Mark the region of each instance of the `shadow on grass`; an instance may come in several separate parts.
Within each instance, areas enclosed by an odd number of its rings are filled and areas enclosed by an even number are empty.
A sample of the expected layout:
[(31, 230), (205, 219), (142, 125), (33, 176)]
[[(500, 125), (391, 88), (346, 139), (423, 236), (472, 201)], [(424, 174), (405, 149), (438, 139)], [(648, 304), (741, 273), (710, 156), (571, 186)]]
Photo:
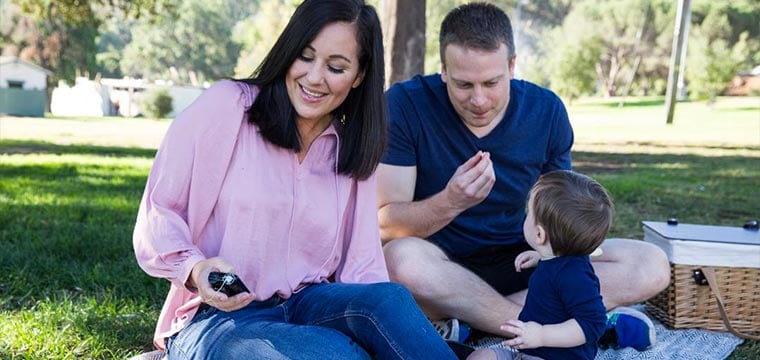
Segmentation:
[(98, 155), (116, 157), (140, 157), (151, 158), (155, 156), (156, 149), (149, 149), (125, 147), (117, 147), (90, 145), (81, 145), (77, 144), (71, 145), (63, 145), (40, 141), (22, 140), (0, 140), (0, 154), (46, 154), (69, 155), (77, 154), (88, 155)]
[[(655, 168), (665, 168), (679, 164), (682, 169), (670, 169), (662, 175), (681, 179), (685, 173), (709, 179), (715, 179), (716, 172), (725, 172), (731, 169), (738, 170), (746, 170), (750, 173), (760, 173), (760, 158), (741, 156), (704, 156), (692, 154), (660, 154), (638, 153), (611, 153), (580, 151), (574, 151), (572, 155), (574, 170), (590, 174), (602, 172), (603, 173), (612, 171), (624, 175), (628, 172), (641, 172)], [(708, 148), (721, 150), (754, 149), (760, 149), (760, 147), (730, 147), (717, 146)], [(647, 146), (666, 148), (667, 146), (659, 144), (652, 144)], [(759, 184), (760, 179), (756, 179)]]
[[(747, 150), (756, 151), (760, 150), (760, 145), (756, 146), (750, 145), (739, 145), (735, 146), (725, 145), (712, 145), (710, 144), (698, 145), (691, 143), (670, 143), (666, 144), (661, 142), (635, 141), (607, 142), (597, 142), (589, 141), (587, 142), (583, 142), (583, 145), (606, 146), (635, 146), (648, 147), (662, 149), (674, 148), (693, 149), (720, 150)], [(644, 153), (639, 155), (652, 156), (653, 155)]]
[[(625, 101), (622, 107), (626, 108), (627, 107), (640, 107), (659, 106), (664, 105), (665, 101), (664, 99), (637, 99), (633, 98)], [(610, 108), (619, 108), (620, 103), (618, 100), (613, 102), (605, 103), (604, 106)]]
[(741, 111), (739, 112), (749, 111), (758, 112), (756, 111), (760, 110), (760, 103), (758, 106), (754, 106), (740, 107), (732, 108), (729, 110), (734, 111)]

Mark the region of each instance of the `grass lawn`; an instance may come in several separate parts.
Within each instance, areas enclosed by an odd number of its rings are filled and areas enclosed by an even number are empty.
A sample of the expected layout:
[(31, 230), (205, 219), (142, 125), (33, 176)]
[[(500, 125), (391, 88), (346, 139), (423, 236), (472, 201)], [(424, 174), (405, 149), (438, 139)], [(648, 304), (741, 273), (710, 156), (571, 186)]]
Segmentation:
[[(131, 229), (157, 142), (167, 122), (115, 119), (101, 121), (68, 119), (0, 119), (0, 245), (0, 359), (121, 359), (150, 348), (154, 325), (169, 283), (146, 276), (135, 263), (131, 242)], [(712, 109), (701, 103), (678, 103), (674, 126), (665, 126), (662, 99), (632, 99), (620, 109), (614, 101), (578, 101), (569, 108), (576, 135), (574, 158), (575, 169), (598, 179), (614, 196), (617, 212), (611, 236), (642, 238), (641, 221), (677, 217), (681, 222), (735, 225), (760, 216), (760, 98), (720, 99)], [(760, 359), (760, 342), (745, 341), (729, 359)], [(117, 120), (120, 137), (87, 133), (79, 139), (78, 130), (102, 126), (110, 135), (112, 122)], [(18, 127), (26, 120), (38, 127), (31, 130)]]

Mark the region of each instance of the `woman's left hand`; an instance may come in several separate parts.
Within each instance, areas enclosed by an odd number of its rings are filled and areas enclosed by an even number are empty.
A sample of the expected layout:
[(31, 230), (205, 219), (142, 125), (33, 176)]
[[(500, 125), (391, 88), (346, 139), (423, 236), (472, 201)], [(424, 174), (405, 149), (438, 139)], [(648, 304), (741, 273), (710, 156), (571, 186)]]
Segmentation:
[(221, 292), (215, 291), (208, 282), (209, 272), (216, 271), (234, 273), (234, 269), (225, 261), (217, 257), (199, 261), (193, 268), (190, 276), (193, 284), (196, 288), (203, 302), (209, 305), (224, 311), (232, 311), (240, 309), (246, 306), (255, 299), (254, 293), (243, 292), (233, 296), (228, 296)]

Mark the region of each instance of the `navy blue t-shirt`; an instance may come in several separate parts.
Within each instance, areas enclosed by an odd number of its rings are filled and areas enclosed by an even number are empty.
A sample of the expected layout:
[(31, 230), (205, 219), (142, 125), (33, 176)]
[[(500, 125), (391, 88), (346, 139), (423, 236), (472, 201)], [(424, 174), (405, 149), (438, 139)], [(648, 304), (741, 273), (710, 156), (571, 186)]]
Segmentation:
[(567, 348), (553, 348), (549, 347), (521, 350), (525, 353), (547, 359), (594, 359), (598, 348), (597, 344), (605, 329), (606, 321), (606, 312), (600, 292), (599, 280), (594, 271), (588, 256), (561, 256), (547, 260), (541, 260), (530, 278), (526, 300), (518, 319), (524, 322), (533, 321), (543, 325), (562, 323), (572, 318), (576, 320), (582, 329), (586, 339), (586, 343), (577, 347)]
[(503, 120), (486, 136), (478, 138), (467, 128), (456, 112), (447, 95), (446, 86), (439, 74), (415, 77), (411, 80), (393, 85), (387, 92), (390, 122), (390, 132), (388, 148), (382, 162), (390, 165), (417, 167), (414, 201), (425, 199), (443, 190), (457, 168), (480, 150), (489, 152), (494, 165), (496, 181), (492, 190), (483, 202), (463, 212), (444, 228), (429, 238), (450, 254), (457, 257), (469, 255), (485, 247), (516, 244), (524, 241), (522, 230), (527, 194), (540, 174), (553, 170), (571, 168), (571, 149), (573, 142), (573, 134), (564, 104), (553, 92), (525, 81), (511, 80), (510, 99)]

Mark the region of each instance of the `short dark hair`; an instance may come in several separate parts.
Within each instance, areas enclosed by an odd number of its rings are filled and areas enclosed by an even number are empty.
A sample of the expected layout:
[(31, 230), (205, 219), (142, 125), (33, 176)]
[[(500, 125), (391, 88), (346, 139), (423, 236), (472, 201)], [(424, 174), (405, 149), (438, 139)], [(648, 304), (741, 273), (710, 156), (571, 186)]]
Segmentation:
[(450, 11), (443, 20), (439, 34), (439, 40), (441, 63), (445, 65), (445, 50), (448, 45), (453, 44), (460, 45), (468, 48), (495, 51), (503, 44), (507, 45), (508, 57), (511, 58), (515, 56), (515, 50), (513, 33), (511, 23), (506, 13), (496, 6), (488, 3), (477, 2), (462, 5)]
[(302, 146), (296, 124), (296, 112), (289, 99), (284, 79), (290, 66), (326, 25), (338, 22), (354, 24), (359, 48), (359, 70), (364, 72), (363, 80), (358, 87), (351, 89), (345, 100), (334, 112), (336, 118), (345, 117), (345, 125), (336, 124), (340, 140), (338, 159), (338, 172), (359, 179), (366, 179), (374, 172), (384, 152), (387, 134), (387, 123), (383, 88), (385, 80), (381, 25), (375, 9), (361, 0), (305, 0), (295, 11), (282, 33), (250, 79), (240, 80), (259, 87), (259, 93), (249, 111), (249, 121), (258, 125), (264, 138), (280, 147), (300, 151)]
[(607, 234), (611, 225), (614, 210), (612, 201), (610, 196), (603, 186), (588, 176), (565, 170), (558, 170), (541, 175), (531, 190), (532, 200), (531, 206), (536, 224), (542, 226), (546, 232), (554, 254), (558, 256), (571, 255), (588, 255), (601, 245)]

